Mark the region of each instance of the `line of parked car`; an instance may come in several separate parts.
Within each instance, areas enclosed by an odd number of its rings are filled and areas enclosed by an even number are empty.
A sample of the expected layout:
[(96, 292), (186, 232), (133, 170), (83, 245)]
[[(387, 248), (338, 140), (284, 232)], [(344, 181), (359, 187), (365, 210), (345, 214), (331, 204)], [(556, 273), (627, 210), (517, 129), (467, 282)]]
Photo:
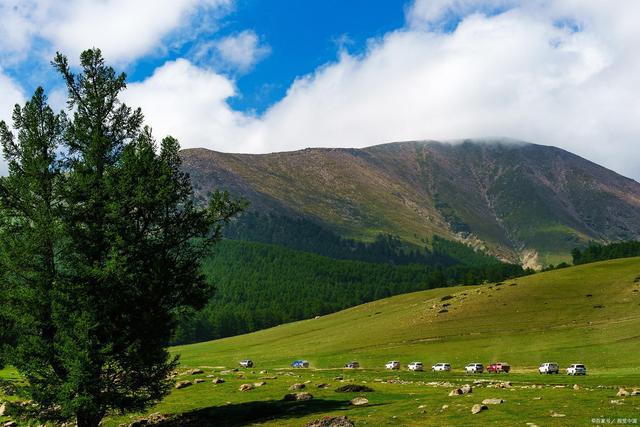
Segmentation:
[[(561, 371), (559, 364), (552, 362), (545, 362), (538, 367), (539, 374), (557, 374)], [(490, 373), (509, 373), (511, 368), (509, 364), (504, 362), (496, 362), (488, 365), (486, 371)], [(586, 375), (587, 371), (585, 364), (571, 364), (566, 370), (567, 375)], [(479, 374), (484, 372), (486, 367), (481, 363), (470, 363), (464, 367), (464, 372), (470, 374)], [(439, 362), (433, 365), (430, 369), (434, 372), (447, 372), (451, 371), (451, 367), (450, 363)], [(423, 362), (415, 361), (407, 364), (407, 369), (411, 371), (424, 371), (424, 367)], [(295, 360), (290, 366), (294, 368), (309, 368), (310, 364), (305, 360)], [(389, 370), (399, 370), (401, 366), (400, 362), (394, 360), (386, 363), (385, 368)], [(360, 368), (359, 362), (355, 361), (350, 361), (343, 366), (348, 369), (355, 369)], [(240, 361), (240, 366), (246, 368), (250, 368), (254, 366), (253, 361), (248, 359)]]

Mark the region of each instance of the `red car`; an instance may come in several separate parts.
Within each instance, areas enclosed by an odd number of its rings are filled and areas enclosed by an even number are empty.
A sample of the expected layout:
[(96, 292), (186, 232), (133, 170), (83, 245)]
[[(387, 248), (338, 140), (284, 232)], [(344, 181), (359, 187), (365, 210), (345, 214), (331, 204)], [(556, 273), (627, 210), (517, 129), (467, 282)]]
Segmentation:
[(503, 363), (497, 362), (499, 363), (494, 363), (490, 364), (487, 368), (487, 372), (492, 373), (508, 373), (510, 370), (510, 365), (507, 363)]

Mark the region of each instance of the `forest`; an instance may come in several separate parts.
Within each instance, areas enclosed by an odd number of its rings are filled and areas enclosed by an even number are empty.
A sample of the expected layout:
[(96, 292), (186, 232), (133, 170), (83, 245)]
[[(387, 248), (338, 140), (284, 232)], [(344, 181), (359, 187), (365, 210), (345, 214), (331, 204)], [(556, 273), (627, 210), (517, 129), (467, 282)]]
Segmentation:
[(583, 249), (577, 248), (572, 251), (573, 264), (576, 265), (611, 259), (640, 256), (640, 241), (627, 241), (608, 244), (601, 244), (593, 242)]

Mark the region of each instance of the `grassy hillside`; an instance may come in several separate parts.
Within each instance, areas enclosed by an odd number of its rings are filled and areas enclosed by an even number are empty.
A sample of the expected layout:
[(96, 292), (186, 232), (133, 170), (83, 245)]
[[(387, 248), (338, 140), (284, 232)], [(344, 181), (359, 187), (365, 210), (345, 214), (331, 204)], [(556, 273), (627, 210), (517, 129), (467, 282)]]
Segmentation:
[[(549, 359), (565, 365), (578, 360), (588, 364), (595, 375), (611, 371), (640, 374), (640, 356), (636, 350), (640, 336), (640, 258), (628, 258), (557, 270), (508, 281), (500, 285), (469, 286), (437, 289), (402, 295), (370, 303), (320, 318), (288, 324), (251, 334), (176, 348), (185, 364), (193, 365), (206, 364), (230, 366), (245, 357), (253, 358), (263, 366), (284, 367), (295, 358), (307, 358), (317, 368), (339, 367), (349, 359), (357, 359), (366, 367), (377, 368), (390, 359), (408, 360), (421, 359), (428, 363), (446, 360), (458, 368), (470, 361), (508, 360), (518, 371), (533, 369), (540, 362)], [(444, 304), (448, 304), (446, 313), (441, 313)], [(442, 302), (444, 296), (454, 297)]]

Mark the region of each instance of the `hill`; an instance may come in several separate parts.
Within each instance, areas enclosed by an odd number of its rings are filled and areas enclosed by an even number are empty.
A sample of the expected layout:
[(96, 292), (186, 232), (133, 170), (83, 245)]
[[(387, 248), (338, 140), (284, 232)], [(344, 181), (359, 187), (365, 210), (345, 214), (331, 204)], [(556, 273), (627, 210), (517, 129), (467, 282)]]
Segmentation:
[(498, 284), (434, 289), (396, 296), (355, 307), (319, 318), (292, 323), (250, 334), (176, 348), (184, 363), (191, 365), (233, 365), (243, 358), (253, 358), (262, 366), (284, 367), (296, 358), (306, 358), (317, 368), (339, 367), (350, 359), (357, 359), (366, 367), (380, 367), (388, 359), (408, 360), (423, 359), (427, 363), (446, 360), (458, 367), (473, 360), (507, 360), (518, 370), (534, 367), (543, 360), (551, 359), (565, 365), (575, 360), (588, 364), (596, 374), (609, 371), (639, 373), (640, 358), (635, 350), (640, 332), (640, 258), (635, 257), (589, 264), (536, 274)]
[(640, 239), (640, 184), (559, 148), (511, 141), (469, 141), (446, 143), (432, 141), (385, 144), (362, 149), (309, 149), (293, 152), (260, 155), (220, 153), (203, 149), (183, 150), (184, 169), (190, 173), (198, 196), (204, 200), (213, 189), (226, 189), (251, 201), (253, 211), (277, 217), (308, 221), (341, 237), (371, 243), (381, 234), (397, 236), (409, 245), (422, 247), (435, 236), (464, 242), (476, 248), (482, 248), (501, 258), (533, 265), (547, 264), (569, 259), (569, 253), (575, 246), (585, 246), (590, 240), (602, 242)]

